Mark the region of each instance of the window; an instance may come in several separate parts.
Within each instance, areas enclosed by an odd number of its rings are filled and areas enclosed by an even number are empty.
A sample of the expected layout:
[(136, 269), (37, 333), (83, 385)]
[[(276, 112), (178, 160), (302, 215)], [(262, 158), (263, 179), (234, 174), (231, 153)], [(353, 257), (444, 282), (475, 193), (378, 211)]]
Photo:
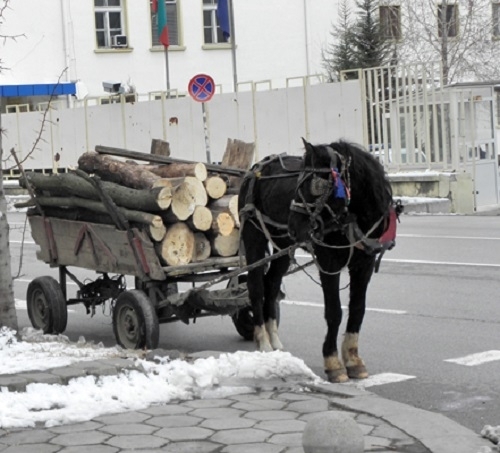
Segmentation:
[(500, 2), (493, 2), (492, 5), (492, 17), (493, 29), (492, 33), (494, 37), (499, 37), (500, 39)]
[(222, 43), (226, 42), (224, 38), (221, 30), (218, 24), (216, 10), (217, 12), (217, 0), (203, 0), (203, 18), (204, 36), (204, 40), (205, 44), (213, 44)]
[[(178, 0), (164, 0), (166, 5), (167, 25), (168, 29), (169, 45), (180, 45), (179, 35), (178, 18)], [(152, 2), (150, 2), (151, 6), (150, 10), (151, 12), (151, 32), (152, 46), (160, 46), (159, 36), (158, 31), (158, 21), (157, 14), (153, 10), (152, 6)]]
[[(438, 32), (440, 37), (442, 37), (444, 32), (447, 37), (456, 37), (458, 34), (458, 5), (439, 5), (437, 13), (438, 15)], [(443, 18), (443, 12), (445, 15), (445, 23), (442, 22)]]
[(401, 13), (399, 5), (393, 5), (389, 6), (379, 6), (380, 24), (382, 32), (384, 38), (389, 39), (397, 40), (401, 39)]
[(109, 48), (113, 47), (113, 42), (112, 37), (116, 35), (124, 35), (123, 20), (123, 13), (122, 0), (94, 0), (95, 12), (95, 21), (97, 44), (98, 48)]

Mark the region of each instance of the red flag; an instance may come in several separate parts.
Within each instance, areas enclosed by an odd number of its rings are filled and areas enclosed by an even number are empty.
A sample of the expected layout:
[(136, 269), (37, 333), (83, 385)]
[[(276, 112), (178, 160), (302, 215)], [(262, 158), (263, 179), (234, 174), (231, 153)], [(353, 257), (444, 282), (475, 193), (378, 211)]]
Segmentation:
[(167, 20), (167, 14), (166, 9), (165, 0), (153, 0), (152, 5), (153, 11), (157, 13), (157, 18), (158, 34), (160, 43), (164, 45), (164, 47), (169, 48), (169, 40)]

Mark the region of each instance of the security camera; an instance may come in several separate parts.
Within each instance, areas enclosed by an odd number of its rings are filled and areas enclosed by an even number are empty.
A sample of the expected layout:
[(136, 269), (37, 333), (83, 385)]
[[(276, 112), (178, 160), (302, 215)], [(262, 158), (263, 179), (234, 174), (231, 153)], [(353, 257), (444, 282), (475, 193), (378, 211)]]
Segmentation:
[(119, 82), (106, 82), (106, 81), (102, 83), (104, 91), (112, 93), (119, 93), (121, 88), (121, 83)]

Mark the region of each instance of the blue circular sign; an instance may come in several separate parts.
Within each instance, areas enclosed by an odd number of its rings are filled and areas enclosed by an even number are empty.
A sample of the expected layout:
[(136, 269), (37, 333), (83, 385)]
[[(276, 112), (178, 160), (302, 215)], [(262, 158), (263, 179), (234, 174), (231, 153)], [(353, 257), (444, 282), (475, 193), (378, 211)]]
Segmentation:
[(206, 102), (210, 100), (213, 96), (215, 92), (215, 84), (213, 79), (209, 75), (203, 74), (198, 74), (191, 79), (188, 86), (188, 91), (191, 96), (195, 101), (200, 102)]

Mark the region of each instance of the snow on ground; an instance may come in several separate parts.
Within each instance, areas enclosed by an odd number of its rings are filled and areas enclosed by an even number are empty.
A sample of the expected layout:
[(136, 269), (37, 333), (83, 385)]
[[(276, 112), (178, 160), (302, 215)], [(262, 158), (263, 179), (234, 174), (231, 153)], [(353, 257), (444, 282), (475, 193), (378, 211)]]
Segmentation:
[(13, 331), (2, 327), (0, 331), (0, 374), (10, 374), (25, 371), (42, 370), (71, 364), (80, 361), (124, 356), (135, 357), (136, 365), (142, 365), (144, 372), (133, 370), (123, 372), (116, 376), (88, 377), (72, 379), (68, 385), (29, 384), (24, 392), (11, 392), (5, 387), (0, 387), (0, 428), (33, 427), (37, 423), (50, 426), (87, 421), (100, 415), (142, 409), (155, 404), (167, 403), (173, 400), (186, 400), (196, 398), (210, 398), (254, 391), (252, 385), (276, 379), (298, 382), (323, 382), (302, 361), (285, 352), (276, 351), (271, 353), (249, 352), (244, 351), (201, 359), (195, 361), (159, 359), (158, 363), (137, 358), (141, 352), (125, 351), (118, 348), (105, 348), (84, 342), (70, 343), (65, 336), (44, 335), (32, 329), (23, 330), (23, 341), (17, 340)]

